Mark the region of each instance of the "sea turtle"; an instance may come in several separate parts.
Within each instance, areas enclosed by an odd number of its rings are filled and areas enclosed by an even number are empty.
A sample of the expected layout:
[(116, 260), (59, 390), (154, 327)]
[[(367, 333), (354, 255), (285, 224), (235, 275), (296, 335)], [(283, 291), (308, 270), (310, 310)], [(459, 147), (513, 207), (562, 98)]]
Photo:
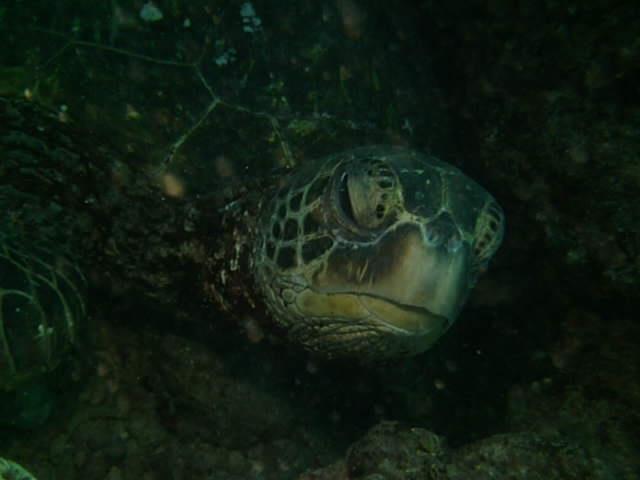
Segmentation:
[[(112, 180), (118, 153), (93, 144), (89, 136), (30, 103), (4, 100), (0, 104), (0, 135), (4, 182), (39, 199), (32, 211), (45, 202), (51, 210), (63, 211), (76, 260), (94, 273), (116, 279), (121, 290), (130, 288), (161, 302), (179, 302), (179, 292), (202, 292), (222, 309), (242, 318), (248, 316), (279, 331), (292, 342), (323, 356), (375, 359), (417, 354), (429, 348), (455, 321), (475, 281), (501, 243), (504, 227), (503, 212), (492, 196), (454, 166), (404, 147), (370, 146), (344, 151), (253, 182), (221, 200), (218, 194), (176, 199), (168, 198), (142, 174), (130, 171), (126, 180)], [(49, 331), (67, 347), (73, 337), (72, 321), (84, 316), (84, 303), (80, 292), (81, 274), (72, 268), (76, 280), (68, 281), (57, 272), (58, 264), (35, 250), (16, 263), (5, 253), (2, 265), (20, 265), (18, 272), (2, 276), (2, 291), (17, 291), (35, 307), (31, 316), (11, 309), (3, 312), (5, 338), (16, 345), (4, 346), (5, 357), (0, 378), (5, 385), (17, 378), (5, 352), (19, 350), (37, 355), (24, 363), (29, 371), (52, 363), (35, 348)], [(47, 223), (15, 206), (6, 210), (34, 236)], [(41, 285), (36, 269), (61, 283)], [(49, 296), (34, 297), (34, 284)], [(3, 252), (13, 252), (6, 241)]]

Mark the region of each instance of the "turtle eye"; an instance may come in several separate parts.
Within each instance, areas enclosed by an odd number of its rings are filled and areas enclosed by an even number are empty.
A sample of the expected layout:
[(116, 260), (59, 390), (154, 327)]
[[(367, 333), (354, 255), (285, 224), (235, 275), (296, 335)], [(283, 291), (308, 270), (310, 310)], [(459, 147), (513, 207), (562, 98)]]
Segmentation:
[(360, 234), (373, 234), (393, 221), (401, 207), (402, 201), (399, 181), (394, 171), (383, 161), (376, 159), (367, 159), (367, 161), (355, 161), (347, 163), (334, 173), (331, 191), (331, 199), (338, 217), (338, 221), (346, 228)]
[(340, 179), (338, 187), (338, 192), (337, 198), (340, 209), (343, 215), (351, 222), (355, 224), (358, 223), (355, 217), (352, 201), (350, 196), (349, 181), (349, 177), (348, 173), (343, 173)]

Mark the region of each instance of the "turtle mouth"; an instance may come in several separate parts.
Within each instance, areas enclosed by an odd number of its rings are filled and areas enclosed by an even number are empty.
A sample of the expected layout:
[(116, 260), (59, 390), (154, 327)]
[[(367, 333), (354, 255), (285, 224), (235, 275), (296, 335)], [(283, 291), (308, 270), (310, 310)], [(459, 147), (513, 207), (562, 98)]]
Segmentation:
[(396, 338), (393, 342), (404, 352), (419, 353), (431, 347), (451, 325), (452, 319), (434, 312), (427, 307), (403, 303), (388, 297), (364, 292), (347, 291), (339, 292), (322, 292), (310, 288), (300, 293), (296, 301), (298, 309), (305, 317), (318, 319), (324, 323), (331, 334), (364, 341), (369, 338), (384, 336)]
[(414, 335), (422, 335), (432, 333), (436, 330), (440, 333), (451, 324), (451, 320), (444, 316), (436, 314), (426, 307), (408, 304), (399, 302), (387, 297), (372, 294), (360, 293), (355, 293), (361, 304), (370, 314), (370, 319), (392, 330), (402, 333)]
[(298, 306), (304, 314), (314, 317), (361, 321), (382, 327), (386, 330), (399, 335), (422, 337), (433, 335), (435, 339), (444, 332), (452, 323), (452, 319), (440, 314), (435, 313), (425, 306), (404, 303), (386, 296), (368, 292), (349, 291), (335, 292), (323, 292), (311, 288), (301, 293), (298, 299)]

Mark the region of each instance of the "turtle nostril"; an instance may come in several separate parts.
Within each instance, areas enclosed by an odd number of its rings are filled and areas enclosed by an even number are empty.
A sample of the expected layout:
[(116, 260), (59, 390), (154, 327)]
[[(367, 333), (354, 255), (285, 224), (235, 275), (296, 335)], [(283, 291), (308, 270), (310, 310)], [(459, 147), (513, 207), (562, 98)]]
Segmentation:
[(448, 240), (446, 245), (448, 252), (453, 253), (457, 252), (459, 250), (462, 245), (462, 240), (458, 234), (457, 233), (452, 236)]
[(436, 247), (442, 244), (443, 240), (443, 235), (439, 228), (435, 227), (426, 227), (425, 239), (426, 243), (431, 247)]

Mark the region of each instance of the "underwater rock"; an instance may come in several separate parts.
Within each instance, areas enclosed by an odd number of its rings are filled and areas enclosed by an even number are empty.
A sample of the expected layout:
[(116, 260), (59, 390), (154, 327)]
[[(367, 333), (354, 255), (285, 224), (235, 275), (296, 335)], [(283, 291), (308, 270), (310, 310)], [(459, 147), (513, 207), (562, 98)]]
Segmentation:
[(301, 475), (298, 480), (525, 480), (550, 480), (554, 479), (573, 480), (589, 480), (618, 478), (621, 471), (616, 467), (591, 454), (556, 431), (542, 433), (528, 432), (497, 434), (454, 450), (446, 447), (443, 438), (425, 429), (402, 426), (396, 422), (383, 422), (370, 430), (365, 436), (350, 447), (344, 460), (330, 466)]

